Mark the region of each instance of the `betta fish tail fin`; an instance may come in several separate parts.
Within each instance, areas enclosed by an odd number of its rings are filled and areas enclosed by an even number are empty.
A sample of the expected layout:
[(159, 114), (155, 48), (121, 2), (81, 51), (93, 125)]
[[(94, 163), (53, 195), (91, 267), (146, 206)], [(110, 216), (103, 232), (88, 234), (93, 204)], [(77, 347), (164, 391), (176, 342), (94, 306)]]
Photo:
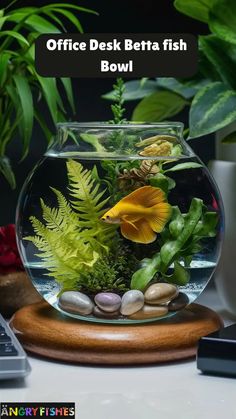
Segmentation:
[(151, 228), (154, 232), (158, 233), (162, 231), (166, 223), (169, 219), (171, 215), (171, 205), (166, 202), (162, 202), (152, 207), (152, 214), (147, 217), (147, 220)]

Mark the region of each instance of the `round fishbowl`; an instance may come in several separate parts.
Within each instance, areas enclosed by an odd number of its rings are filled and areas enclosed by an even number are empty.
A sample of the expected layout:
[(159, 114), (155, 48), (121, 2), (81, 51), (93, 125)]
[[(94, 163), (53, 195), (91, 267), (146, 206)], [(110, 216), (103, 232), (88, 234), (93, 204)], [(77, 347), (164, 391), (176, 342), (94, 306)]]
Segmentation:
[(18, 244), (24, 265), (30, 276), (35, 287), (48, 303), (64, 314), (84, 321), (127, 324), (155, 321), (173, 315), (195, 300), (204, 289), (215, 269), (219, 256), (223, 225), (222, 205), (218, 190), (207, 169), (183, 139), (183, 124), (174, 122), (152, 124), (58, 123), (56, 139), (26, 181), (20, 196), (17, 211), (17, 224)]

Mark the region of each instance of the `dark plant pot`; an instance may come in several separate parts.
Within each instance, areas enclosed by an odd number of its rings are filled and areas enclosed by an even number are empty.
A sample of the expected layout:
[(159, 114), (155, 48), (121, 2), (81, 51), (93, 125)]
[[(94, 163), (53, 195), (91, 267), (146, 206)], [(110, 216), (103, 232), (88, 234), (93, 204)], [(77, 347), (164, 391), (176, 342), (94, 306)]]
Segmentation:
[(18, 309), (29, 304), (35, 303), (41, 301), (42, 299), (41, 297), (33, 286), (26, 272), (22, 271), (18, 272), (13, 272), (6, 274), (0, 276), (0, 312), (3, 316), (7, 317), (11, 317)]

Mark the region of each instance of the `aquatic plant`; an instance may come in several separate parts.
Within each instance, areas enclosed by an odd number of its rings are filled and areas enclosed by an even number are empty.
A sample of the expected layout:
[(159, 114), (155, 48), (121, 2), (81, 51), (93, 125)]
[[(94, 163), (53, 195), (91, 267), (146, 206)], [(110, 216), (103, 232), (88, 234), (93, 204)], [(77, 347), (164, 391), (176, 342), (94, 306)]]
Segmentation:
[(101, 200), (104, 192), (99, 192), (99, 184), (95, 184), (91, 171), (84, 169), (82, 165), (78, 162), (71, 160), (67, 162), (69, 186), (69, 201), (65, 198), (61, 192), (54, 188), (51, 188), (57, 198), (58, 207), (54, 208), (49, 208), (41, 198), (41, 203), (43, 223), (35, 217), (29, 217), (36, 236), (27, 236), (25, 239), (31, 241), (37, 247), (40, 252), (37, 256), (40, 257), (43, 267), (49, 271), (48, 275), (54, 277), (61, 285), (63, 290), (68, 289), (77, 289), (77, 285), (82, 271), (84, 277), (86, 272), (91, 270), (101, 257), (108, 254), (111, 244), (115, 243), (116, 231), (116, 226), (106, 225), (100, 222), (100, 217), (102, 212), (102, 208), (106, 203), (108, 198)]
[[(202, 247), (202, 239), (209, 237), (214, 237), (216, 234), (216, 227), (218, 220), (218, 213), (206, 211), (202, 200), (197, 198), (193, 198), (189, 210), (187, 214), (182, 214), (178, 207), (173, 207), (172, 216), (170, 222), (163, 231), (162, 236), (162, 244), (159, 252), (149, 259), (147, 258), (141, 262), (141, 268), (134, 273), (131, 283), (131, 288), (143, 290), (156, 275), (164, 279), (168, 282), (172, 282), (178, 285), (185, 285), (189, 280), (189, 274), (187, 268), (190, 265), (193, 255), (201, 251)], [(174, 264), (173, 273), (168, 274), (168, 269)]]
[(113, 114), (113, 118), (110, 122), (110, 123), (115, 124), (121, 124), (123, 123), (127, 120), (123, 118), (123, 114), (125, 113), (125, 109), (123, 106), (124, 102), (125, 84), (122, 78), (117, 78), (116, 82), (113, 86), (114, 91), (113, 98), (114, 104), (111, 105), (111, 109)]
[(116, 246), (112, 246), (112, 251), (106, 256), (98, 260), (95, 265), (93, 271), (87, 272), (84, 276), (82, 272), (78, 284), (79, 289), (84, 292), (88, 292), (91, 294), (101, 291), (115, 291), (119, 293), (122, 293), (130, 289), (130, 279), (135, 271), (137, 266), (138, 261), (133, 253), (131, 248), (123, 243), (123, 241), (117, 241)]

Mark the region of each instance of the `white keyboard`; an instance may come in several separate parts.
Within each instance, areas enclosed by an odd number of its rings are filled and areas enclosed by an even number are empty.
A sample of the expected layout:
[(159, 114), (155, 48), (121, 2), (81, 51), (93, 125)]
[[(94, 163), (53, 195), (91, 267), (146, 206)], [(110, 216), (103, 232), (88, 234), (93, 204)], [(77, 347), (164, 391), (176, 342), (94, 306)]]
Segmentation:
[(13, 332), (6, 321), (0, 314), (0, 380), (3, 379), (19, 378), (24, 377), (30, 373), (31, 369), (26, 354)]

